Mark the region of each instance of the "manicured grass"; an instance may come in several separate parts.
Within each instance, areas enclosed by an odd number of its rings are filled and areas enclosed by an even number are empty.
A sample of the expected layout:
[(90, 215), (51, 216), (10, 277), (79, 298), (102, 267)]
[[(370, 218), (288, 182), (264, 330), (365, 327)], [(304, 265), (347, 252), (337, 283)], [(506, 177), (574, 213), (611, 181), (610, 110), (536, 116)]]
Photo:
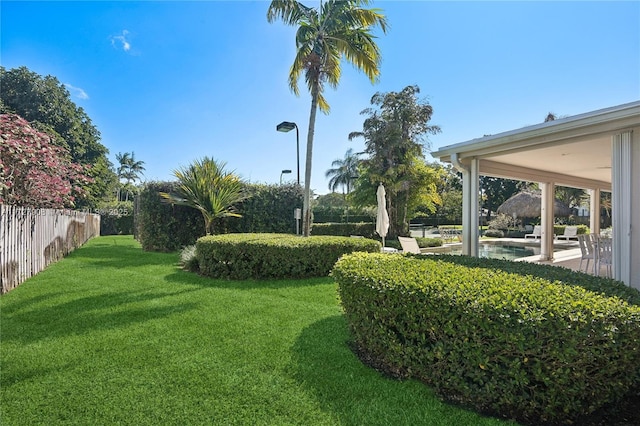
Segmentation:
[(178, 254), (143, 253), (132, 237), (98, 237), (0, 299), (0, 407), (2, 425), (71, 424), (133, 424), (138, 425), (183, 424), (427, 425), (493, 425), (509, 423), (489, 418), (440, 402), (426, 386), (415, 381), (390, 380), (362, 364), (347, 346), (348, 334), (337, 298), (336, 286), (331, 279), (232, 282), (207, 279), (178, 269)]

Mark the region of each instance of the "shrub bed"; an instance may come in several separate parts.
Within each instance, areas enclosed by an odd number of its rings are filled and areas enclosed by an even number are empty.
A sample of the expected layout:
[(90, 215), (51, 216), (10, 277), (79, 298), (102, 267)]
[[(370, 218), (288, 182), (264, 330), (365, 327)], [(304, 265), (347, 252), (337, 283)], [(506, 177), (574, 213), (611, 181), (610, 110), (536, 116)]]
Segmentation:
[(282, 234), (229, 234), (203, 237), (196, 242), (196, 255), (201, 274), (217, 278), (234, 279), (297, 278), (327, 276), (336, 262), (342, 255), (358, 251), (367, 252), (380, 252), (381, 246), (377, 241), (361, 238), (318, 236), (305, 238)]
[[(638, 381), (640, 369), (640, 307), (632, 305), (617, 297), (610, 297), (580, 287), (585, 274), (567, 272), (551, 267), (535, 270), (537, 265), (500, 261), (496, 269), (475, 267), (479, 259), (432, 256), (424, 257), (356, 253), (342, 258), (333, 269), (332, 275), (337, 282), (344, 311), (356, 345), (378, 367), (401, 376), (415, 377), (431, 385), (444, 397), (482, 411), (535, 423), (569, 421), (621, 398)], [(614, 281), (594, 278), (588, 287), (613, 288), (612, 293), (624, 293)], [(637, 294), (626, 299), (639, 300)]]
[(323, 235), (340, 236), (346, 236), (357, 235), (372, 239), (379, 238), (375, 232), (375, 224), (361, 222), (363, 223), (313, 223), (311, 233), (315, 236)]

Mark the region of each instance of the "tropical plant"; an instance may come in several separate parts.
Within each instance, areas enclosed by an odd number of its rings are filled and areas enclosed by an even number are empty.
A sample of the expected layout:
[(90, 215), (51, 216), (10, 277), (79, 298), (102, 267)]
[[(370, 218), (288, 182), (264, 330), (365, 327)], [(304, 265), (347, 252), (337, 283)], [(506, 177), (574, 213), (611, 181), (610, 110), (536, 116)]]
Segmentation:
[(287, 25), (298, 26), (296, 37), (296, 55), (289, 74), (289, 85), (292, 92), (298, 96), (298, 81), (303, 73), (311, 98), (311, 106), (307, 139), (303, 212), (303, 236), (309, 236), (311, 225), (311, 189), (310, 184), (314, 134), (317, 108), (326, 114), (330, 111), (329, 105), (323, 94), (325, 82), (335, 89), (338, 85), (341, 74), (341, 58), (345, 59), (366, 74), (372, 83), (376, 81), (379, 75), (380, 51), (374, 40), (372, 29), (378, 27), (386, 33), (387, 24), (385, 16), (377, 9), (365, 9), (360, 6), (369, 4), (369, 0), (329, 0), (320, 4), (319, 9), (308, 7), (295, 0), (273, 0), (268, 8), (267, 19), (270, 23), (280, 19)]
[(367, 115), (361, 131), (349, 133), (349, 140), (362, 136), (365, 140), (365, 154), (369, 156), (361, 160), (360, 176), (356, 183), (353, 197), (358, 205), (374, 204), (377, 185), (381, 183), (385, 186), (390, 221), (389, 238), (408, 234), (408, 222), (417, 209), (435, 211), (435, 206), (441, 202), (437, 189), (438, 172), (424, 163), (424, 150), (428, 143), (425, 135), (439, 133), (440, 127), (428, 124), (433, 112), (432, 106), (427, 102), (420, 101), (417, 97), (420, 91), (419, 86), (406, 86), (401, 92), (376, 93), (370, 101), (374, 107), (363, 110), (362, 114)]
[(196, 160), (189, 166), (178, 169), (173, 172), (178, 181), (177, 194), (160, 192), (160, 196), (172, 204), (185, 205), (199, 210), (203, 216), (205, 223), (205, 231), (207, 235), (213, 234), (213, 219), (225, 217), (241, 217), (236, 211), (234, 205), (245, 198), (245, 183), (236, 174), (225, 170), (226, 163), (218, 162), (211, 158), (205, 157), (200, 160)]
[[(120, 194), (122, 189), (125, 189), (125, 201), (128, 201), (128, 197), (133, 188), (133, 183), (140, 179), (140, 176), (145, 169), (144, 166), (144, 161), (134, 159), (136, 154), (132, 151), (131, 153), (125, 152), (124, 154), (120, 153), (116, 154), (116, 160), (118, 161), (119, 165), (116, 171), (118, 177), (119, 183), (117, 195), (117, 199), (120, 200)], [(126, 181), (123, 185), (121, 181), (123, 179)]]
[(359, 160), (358, 155), (353, 153), (353, 149), (349, 148), (347, 151), (343, 159), (337, 159), (332, 162), (332, 168), (327, 170), (325, 173), (325, 177), (330, 178), (328, 185), (329, 189), (334, 193), (339, 186), (343, 186), (343, 191), (346, 190), (346, 194), (350, 193), (353, 186), (353, 181), (357, 178)]

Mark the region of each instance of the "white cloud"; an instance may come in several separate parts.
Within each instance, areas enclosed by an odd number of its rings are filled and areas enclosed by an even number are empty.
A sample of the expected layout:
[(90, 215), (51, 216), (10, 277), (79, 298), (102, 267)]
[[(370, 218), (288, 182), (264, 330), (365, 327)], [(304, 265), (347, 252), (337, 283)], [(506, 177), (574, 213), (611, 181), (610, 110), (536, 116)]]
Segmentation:
[(126, 52), (127, 52), (131, 49), (131, 45), (127, 38), (129, 31), (125, 30), (123, 30), (121, 35), (114, 35), (110, 37), (111, 42), (113, 47), (120, 47)]
[(64, 83), (65, 87), (68, 89), (72, 96), (85, 100), (89, 98), (88, 94), (81, 88), (75, 87), (68, 83)]

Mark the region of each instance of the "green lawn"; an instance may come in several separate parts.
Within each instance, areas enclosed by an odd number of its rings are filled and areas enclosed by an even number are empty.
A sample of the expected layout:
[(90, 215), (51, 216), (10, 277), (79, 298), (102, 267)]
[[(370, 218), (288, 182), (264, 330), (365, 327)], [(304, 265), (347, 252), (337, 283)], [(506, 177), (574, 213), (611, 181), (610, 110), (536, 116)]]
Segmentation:
[(178, 254), (144, 253), (131, 237), (98, 237), (0, 299), (0, 404), (2, 425), (71, 424), (133, 424), (138, 425), (183, 424), (426, 425), (487, 425), (508, 424), (439, 402), (430, 389), (416, 381), (390, 380), (360, 363), (347, 346), (348, 333), (337, 299), (336, 286), (331, 279), (232, 282), (207, 279), (178, 269)]

